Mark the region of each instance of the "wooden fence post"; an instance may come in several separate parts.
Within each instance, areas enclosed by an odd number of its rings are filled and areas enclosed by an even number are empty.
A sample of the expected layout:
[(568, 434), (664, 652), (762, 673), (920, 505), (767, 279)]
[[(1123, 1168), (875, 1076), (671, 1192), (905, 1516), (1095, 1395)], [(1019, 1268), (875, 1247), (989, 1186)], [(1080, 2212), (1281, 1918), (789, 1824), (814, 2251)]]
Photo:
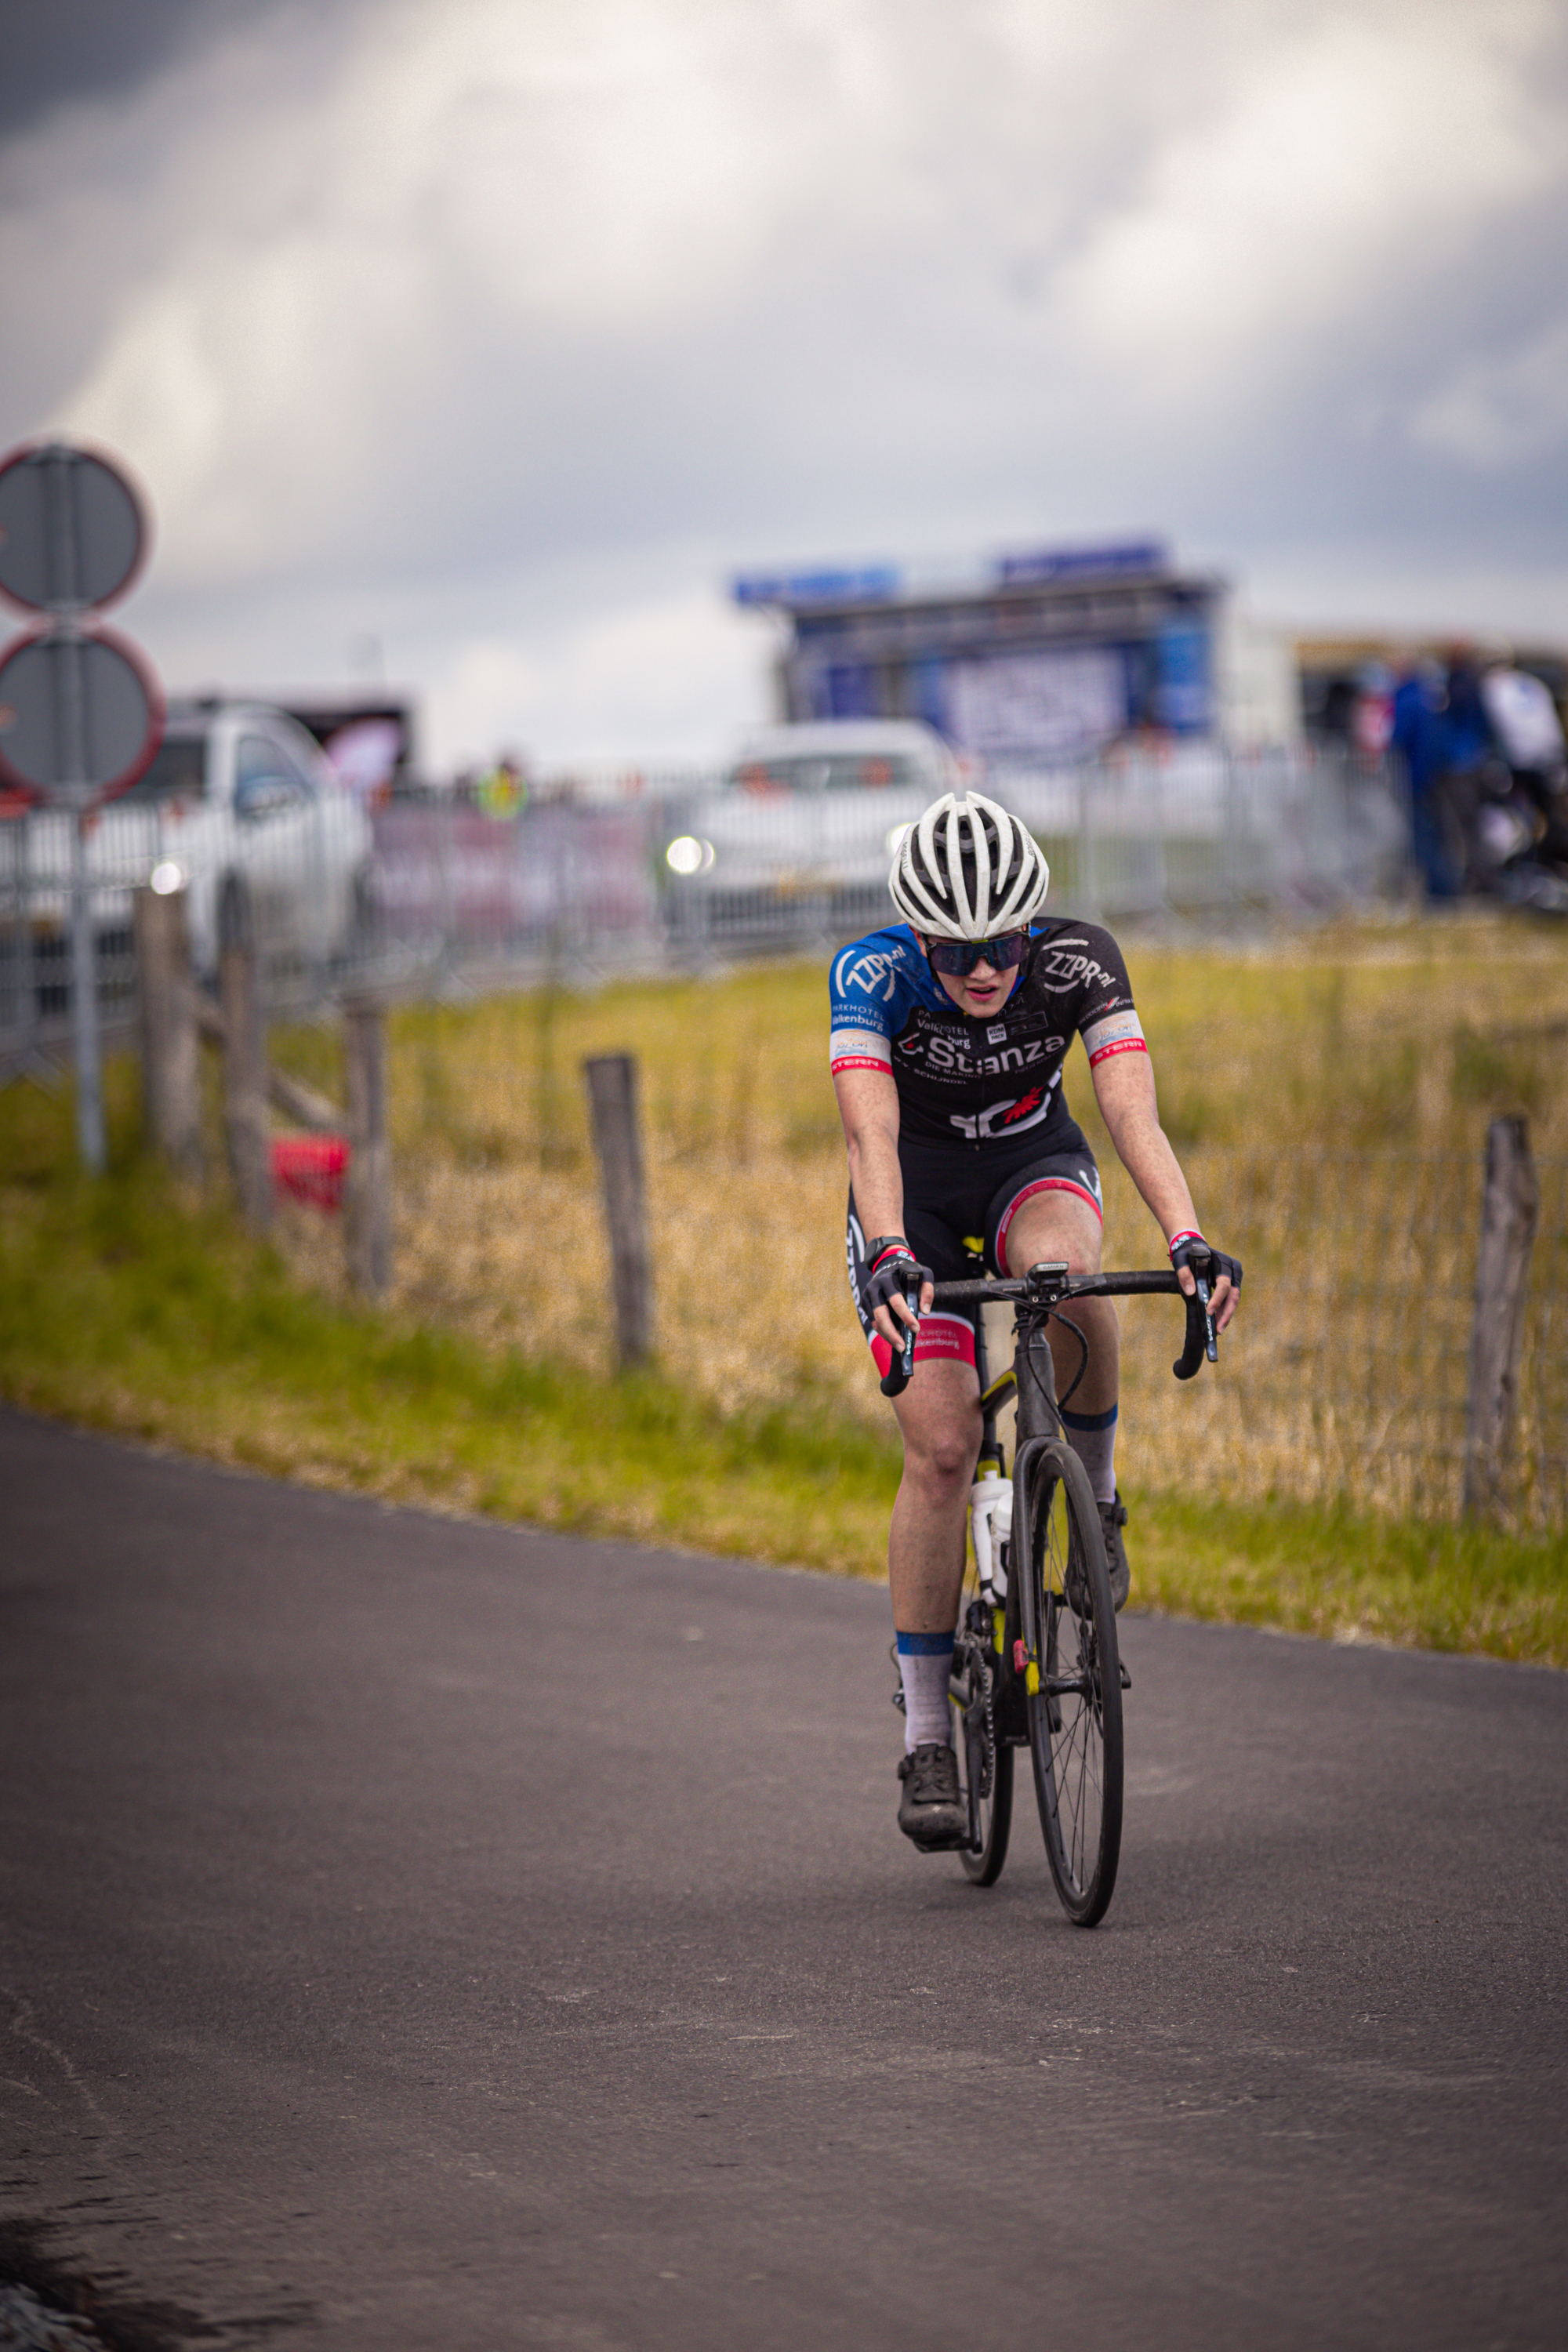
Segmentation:
[(612, 1255), (618, 1362), (623, 1370), (642, 1364), (651, 1356), (653, 1345), (653, 1283), (637, 1106), (637, 1063), (629, 1054), (591, 1057), (583, 1064), (589, 1091), (594, 1137), (600, 1167)]
[(198, 1013), (184, 893), (163, 895), (142, 887), (133, 896), (133, 918), (140, 1008), (145, 1129), (149, 1140), (177, 1172), (195, 1181), (201, 1177), (203, 1160), (200, 1124)]
[(271, 1228), (274, 1202), (267, 1106), (268, 1084), (265, 1024), (258, 956), (250, 925), (237, 919), (219, 949), (219, 992), (223, 1028), (225, 1121), (229, 1160), (244, 1221), (253, 1233), (264, 1234)]
[(1489, 1130), (1469, 1368), (1463, 1507), (1468, 1515), (1487, 1511), (1497, 1497), (1503, 1457), (1515, 1412), (1531, 1255), (1538, 1219), (1539, 1190), (1523, 1116), (1494, 1119)]
[(345, 1201), (347, 1256), (351, 1283), (363, 1295), (374, 1297), (384, 1293), (391, 1280), (392, 1242), (390, 1163), (386, 1132), (384, 1017), (382, 1006), (370, 999), (356, 999), (344, 1005), (344, 1024), (350, 1153)]

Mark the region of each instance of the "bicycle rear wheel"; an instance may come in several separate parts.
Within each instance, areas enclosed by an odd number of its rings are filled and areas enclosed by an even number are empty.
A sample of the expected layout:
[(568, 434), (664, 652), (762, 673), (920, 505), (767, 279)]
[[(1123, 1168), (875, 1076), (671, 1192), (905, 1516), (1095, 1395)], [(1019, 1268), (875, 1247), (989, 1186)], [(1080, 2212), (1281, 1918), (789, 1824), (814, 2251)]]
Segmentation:
[(1071, 1448), (1057, 1441), (1035, 1454), (1028, 1472), (1029, 1572), (1039, 1642), (1037, 1669), (1029, 1669), (1028, 1721), (1037, 1796), (1049, 1865), (1062, 1905), (1076, 1924), (1091, 1927), (1103, 1917), (1115, 1886), (1122, 1822), (1123, 1771), (1121, 1685), (1116, 1624), (1099, 1514), (1087, 1474)]
[(1014, 1749), (996, 1741), (986, 1694), (986, 1663), (978, 1643), (960, 1633), (950, 1690), (950, 1706), (961, 1786), (969, 1811), (973, 1846), (960, 1852), (964, 1874), (976, 1885), (990, 1886), (998, 1879), (1005, 1860), (1011, 1825), (1014, 1785)]

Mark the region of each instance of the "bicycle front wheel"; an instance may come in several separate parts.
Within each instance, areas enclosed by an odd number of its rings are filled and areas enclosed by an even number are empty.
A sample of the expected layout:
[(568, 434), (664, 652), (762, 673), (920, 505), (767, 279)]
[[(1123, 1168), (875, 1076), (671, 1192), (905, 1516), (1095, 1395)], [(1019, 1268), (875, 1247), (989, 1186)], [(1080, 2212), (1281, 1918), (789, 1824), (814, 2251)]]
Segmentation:
[(1099, 1514), (1087, 1474), (1070, 1446), (1056, 1442), (1036, 1454), (1028, 1473), (1029, 1562), (1039, 1652), (1029, 1671), (1028, 1723), (1037, 1796), (1049, 1865), (1061, 1902), (1075, 1924), (1091, 1927), (1103, 1917), (1114, 1890), (1122, 1826), (1123, 1769), (1121, 1685), (1116, 1623)]

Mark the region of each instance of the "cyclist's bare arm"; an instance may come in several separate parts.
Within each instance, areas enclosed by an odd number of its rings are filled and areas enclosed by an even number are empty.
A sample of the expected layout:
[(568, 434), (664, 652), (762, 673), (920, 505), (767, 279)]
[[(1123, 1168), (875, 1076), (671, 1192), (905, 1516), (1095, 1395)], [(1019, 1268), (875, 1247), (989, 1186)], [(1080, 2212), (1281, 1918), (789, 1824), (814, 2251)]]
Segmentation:
[[(833, 1080), (847, 1142), (850, 1178), (858, 1213), (866, 1237), (901, 1234), (904, 1211), (902, 1174), (898, 1151), (900, 1112), (896, 1083), (889, 1072), (860, 1068), (838, 1071)], [(904, 1344), (885, 1307), (873, 1318), (883, 1338), (897, 1348)], [(921, 1307), (922, 1313), (931, 1306), (932, 1285), (922, 1286)], [(901, 1299), (895, 1302), (901, 1323), (911, 1321)]]
[[(1091, 1066), (1098, 1104), (1119, 1156), (1168, 1241), (1178, 1233), (1201, 1230), (1186, 1181), (1160, 1123), (1152, 1065), (1147, 1053), (1132, 1051), (1111, 1055)], [(1215, 1286), (1211, 1305), (1216, 1329), (1223, 1330), (1233, 1318), (1238, 1300), (1227, 1276), (1222, 1276)], [(1195, 1287), (1191, 1271), (1184, 1266), (1179, 1275), (1182, 1289), (1190, 1295)]]

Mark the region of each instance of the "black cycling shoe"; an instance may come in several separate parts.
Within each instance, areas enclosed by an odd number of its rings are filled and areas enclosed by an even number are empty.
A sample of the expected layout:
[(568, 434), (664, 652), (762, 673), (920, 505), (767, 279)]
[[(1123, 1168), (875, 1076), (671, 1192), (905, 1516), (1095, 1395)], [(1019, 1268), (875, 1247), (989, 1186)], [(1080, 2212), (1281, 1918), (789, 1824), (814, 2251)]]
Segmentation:
[(966, 1846), (969, 1837), (968, 1811), (960, 1790), (956, 1755), (951, 1745), (923, 1742), (901, 1759), (897, 1772), (902, 1786), (899, 1809), (899, 1827), (918, 1847), (926, 1852), (948, 1850)]
[(1128, 1600), (1130, 1591), (1130, 1567), (1121, 1530), (1127, 1524), (1128, 1511), (1118, 1492), (1111, 1502), (1100, 1502), (1098, 1506), (1108, 1563), (1110, 1591), (1114, 1610), (1120, 1612)]

